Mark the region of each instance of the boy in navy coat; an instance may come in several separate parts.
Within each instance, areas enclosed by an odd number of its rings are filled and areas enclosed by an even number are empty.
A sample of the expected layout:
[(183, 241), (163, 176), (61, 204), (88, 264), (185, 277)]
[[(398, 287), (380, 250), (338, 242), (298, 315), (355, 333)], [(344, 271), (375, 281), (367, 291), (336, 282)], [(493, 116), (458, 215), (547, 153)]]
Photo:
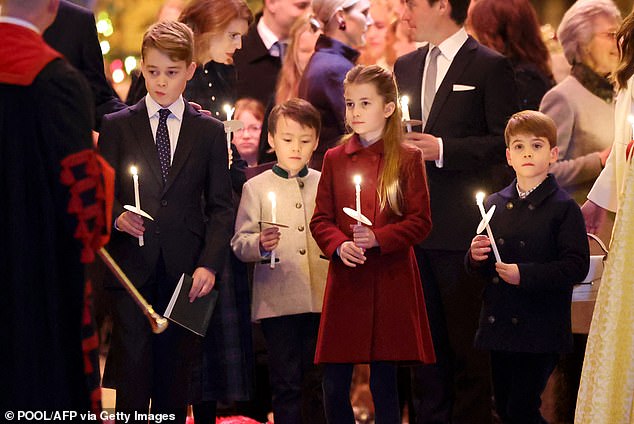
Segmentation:
[(571, 315), (571, 300), (573, 284), (581, 281), (587, 273), (589, 265), (589, 251), (583, 216), (575, 201), (559, 187), (553, 175), (548, 174), (549, 165), (557, 160), (556, 129), (554, 122), (544, 114), (534, 111), (523, 111), (511, 116), (505, 131), (507, 161), (515, 170), (517, 178), (506, 188), (490, 196), (486, 202), (487, 211), (494, 204), (496, 208), (490, 223), (502, 261), (497, 263), (491, 254), (491, 242), (486, 235), (475, 235), (466, 259), (467, 267), (486, 276), (489, 282), (484, 290), (480, 321), (475, 342), (476, 348), (491, 350), (492, 377), (497, 412), (504, 423), (545, 423), (540, 413), (541, 394), (557, 362), (559, 353), (569, 351), (572, 346)]
[[(187, 82), (193, 75), (196, 65), (192, 62), (193, 34), (186, 25), (176, 22), (164, 22), (153, 25), (145, 34), (142, 47), (142, 67), (148, 95), (135, 105), (105, 117), (99, 139), (99, 149), (116, 171), (113, 233), (109, 246), (111, 254), (145, 297), (159, 313), (164, 310), (182, 273), (193, 275), (193, 287), (189, 294), (191, 301), (208, 294), (216, 283), (216, 275), (221, 275), (232, 233), (233, 214), (231, 199), (231, 185), (223, 124), (193, 109), (181, 96)], [(199, 340), (182, 328), (172, 324), (164, 333), (153, 335), (147, 321), (127, 293), (113, 287), (113, 326), (112, 341), (102, 385), (117, 389), (117, 411), (147, 413), (150, 398), (152, 402), (152, 413), (167, 413), (174, 422), (184, 422), (187, 405), (190, 401), (191, 366), (199, 347)], [(153, 222), (124, 209), (124, 205), (135, 205), (135, 196), (130, 168), (133, 164), (139, 170), (140, 207), (153, 217)], [(145, 239), (142, 248), (137, 238), (141, 236)]]

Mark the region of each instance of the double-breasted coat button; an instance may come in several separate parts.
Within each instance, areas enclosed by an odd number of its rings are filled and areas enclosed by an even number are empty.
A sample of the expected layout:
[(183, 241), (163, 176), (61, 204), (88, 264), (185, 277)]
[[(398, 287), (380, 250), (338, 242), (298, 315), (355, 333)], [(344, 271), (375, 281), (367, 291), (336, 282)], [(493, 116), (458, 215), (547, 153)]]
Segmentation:
[(161, 200), (161, 206), (166, 207), (168, 205), (168, 201), (166, 200)]
[(518, 318), (514, 317), (511, 318), (511, 322), (513, 325), (517, 325), (519, 321)]
[(304, 184), (305, 185), (303, 181), (299, 180), (298, 183), (299, 188), (304, 188)]
[(493, 284), (498, 284), (499, 282), (499, 277), (496, 276), (491, 279), (491, 280)]
[(219, 116), (220, 115), (219, 111), (217, 111), (215, 112), (216, 116)]
[(535, 208), (536, 207), (532, 204), (529, 204), (528, 207), (529, 210), (534, 210)]
[(524, 241), (520, 241), (519, 244), (520, 247), (523, 248), (524, 248), (526, 243)]
[(509, 201), (508, 203), (507, 201), (506, 208), (510, 210), (511, 209), (513, 209), (513, 203)]
[(212, 87), (212, 83), (211, 82), (207, 84), (209, 85), (207, 86)]
[(205, 74), (208, 74), (208, 70), (206, 68), (204, 71)]
[(495, 321), (496, 320), (494, 316), (493, 315), (489, 315), (491, 316), (488, 316), (487, 321), (491, 324), (493, 324)]
[(301, 225), (299, 226), (298, 227), (298, 231), (303, 232), (305, 228), (303, 228), (305, 227)]
[(212, 96), (211, 99), (213, 101), (217, 100), (216, 99), (215, 96)]
[(499, 238), (498, 240), (498, 244), (500, 245), (504, 245), (505, 241), (503, 238)]
[(304, 255), (306, 254), (306, 250), (302, 248), (303, 249), (299, 249), (299, 251), (300, 255)]
[(300, 209), (302, 207), (302, 203), (298, 202), (297, 202), (295, 206), (296, 206), (297, 209)]
[(158, 228), (156, 228), (154, 232), (156, 235), (160, 235), (160, 229)]

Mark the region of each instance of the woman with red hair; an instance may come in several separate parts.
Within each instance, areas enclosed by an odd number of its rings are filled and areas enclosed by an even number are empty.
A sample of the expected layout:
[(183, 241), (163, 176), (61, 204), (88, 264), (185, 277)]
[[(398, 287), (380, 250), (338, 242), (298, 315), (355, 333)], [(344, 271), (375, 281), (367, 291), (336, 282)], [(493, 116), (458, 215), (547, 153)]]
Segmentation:
[(554, 84), (547, 47), (541, 37), (540, 27), (535, 10), (528, 0), (479, 0), (469, 9), (468, 24), (472, 34), (480, 42), (486, 46), (495, 50), (507, 57), (511, 62), (515, 71), (521, 110), (527, 109), (538, 110), (542, 97)]

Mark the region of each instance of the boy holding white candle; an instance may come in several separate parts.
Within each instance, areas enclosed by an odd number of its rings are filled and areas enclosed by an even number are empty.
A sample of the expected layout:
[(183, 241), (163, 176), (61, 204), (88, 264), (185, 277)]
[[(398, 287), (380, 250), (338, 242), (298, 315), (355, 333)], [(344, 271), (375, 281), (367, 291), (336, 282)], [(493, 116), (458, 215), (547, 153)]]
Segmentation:
[(487, 210), (493, 205), (497, 206), (489, 224), (494, 232), (503, 262), (495, 263), (491, 254), (490, 239), (484, 235), (474, 236), (466, 261), (467, 268), (488, 277), (490, 282), (484, 290), (479, 329), (476, 334), (475, 344), (477, 348), (491, 350), (492, 377), (497, 411), (504, 423), (528, 422), (533, 423), (544, 422), (539, 410), (541, 403), (540, 396), (558, 360), (559, 354), (572, 349), (571, 312), (572, 285), (582, 280), (588, 271), (589, 251), (584, 221), (578, 205), (557, 183), (553, 175), (548, 174), (549, 165), (557, 160), (556, 127), (552, 119), (537, 111), (523, 111), (511, 116), (505, 131), (507, 161), (516, 172), (517, 179), (505, 189), (490, 196), (485, 203)]
[[(216, 283), (216, 274), (221, 276), (228, 252), (233, 217), (231, 183), (223, 123), (197, 111), (183, 99), (182, 94), (195, 69), (193, 61), (193, 33), (184, 23), (163, 22), (151, 26), (144, 36), (142, 47), (142, 69), (148, 94), (135, 105), (104, 117), (99, 138), (99, 148), (116, 172), (113, 214), (115, 227), (107, 249), (144, 297), (160, 312), (164, 311), (182, 274), (190, 274), (194, 278), (189, 301), (207, 295)], [(190, 394), (192, 366), (199, 352), (200, 339), (182, 327), (171, 325), (161, 334), (153, 335), (145, 318), (128, 295), (117, 286), (110, 289), (113, 311), (113, 333), (102, 385), (117, 390), (116, 411), (148, 413), (150, 401), (152, 413), (173, 413), (177, 422), (184, 422)], [(124, 209), (124, 205), (135, 203), (155, 219), (146, 221), (139, 215)], [(130, 178), (130, 165), (138, 167), (138, 179)], [(144, 235), (144, 246), (140, 248), (137, 238)]]
[(252, 319), (261, 323), (268, 351), (273, 410), (276, 423), (324, 422), (321, 385), (321, 371), (313, 363), (324, 293), (328, 261), (321, 257), (321, 252), (309, 230), (309, 221), (313, 213), (320, 172), (306, 167), (317, 146), (321, 126), (319, 112), (309, 103), (300, 99), (292, 99), (274, 107), (268, 119), (269, 144), (274, 148), (278, 161), (272, 169), (252, 178), (244, 185), (236, 222), (236, 231), (231, 243), (234, 252), (243, 262), (255, 262), (253, 285)]

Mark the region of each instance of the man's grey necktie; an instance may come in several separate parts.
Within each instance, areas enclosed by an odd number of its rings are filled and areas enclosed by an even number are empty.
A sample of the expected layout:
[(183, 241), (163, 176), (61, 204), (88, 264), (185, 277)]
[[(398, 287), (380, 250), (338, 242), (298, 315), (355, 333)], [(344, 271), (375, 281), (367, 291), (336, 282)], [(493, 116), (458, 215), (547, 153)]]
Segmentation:
[(156, 135), (156, 144), (161, 170), (163, 183), (166, 183), (170, 167), (171, 157), (170, 139), (167, 124), (167, 119), (170, 113), (170, 109), (159, 109), (159, 122)]
[(428, 118), (431, 107), (435, 96), (436, 90), (437, 63), (437, 59), (440, 53), (439, 47), (433, 47), (429, 55), (429, 62), (424, 83), (423, 123), (426, 123)]

